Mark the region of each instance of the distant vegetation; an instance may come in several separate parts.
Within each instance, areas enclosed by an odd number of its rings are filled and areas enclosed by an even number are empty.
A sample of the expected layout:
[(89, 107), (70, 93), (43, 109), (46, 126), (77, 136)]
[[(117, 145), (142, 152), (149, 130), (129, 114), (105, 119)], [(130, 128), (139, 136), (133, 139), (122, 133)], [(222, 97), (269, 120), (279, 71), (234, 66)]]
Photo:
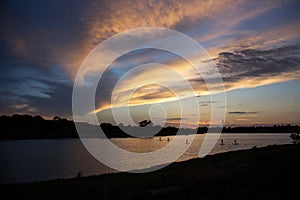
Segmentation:
[(41, 117), (42, 116), (21, 115), (15, 114), (11, 116), (6, 116), (4, 115), (0, 117), (0, 128), (1, 132), (0, 137), (2, 139), (29, 139), (58, 138), (74, 138), (78, 137), (73, 121), (67, 120), (67, 119), (56, 116), (51, 120), (46, 120)]
[[(15, 114), (11, 116), (0, 116), (0, 131), (1, 129), (0, 138), (1, 140), (10, 139), (46, 139), (53, 138), (51, 139), (62, 138), (78, 138), (78, 135), (75, 126), (74, 122), (67, 119), (56, 116), (51, 120), (46, 120), (40, 116), (22, 115)], [(267, 126), (245, 127), (224, 127), (222, 131), (224, 133), (295, 133), (300, 131), (300, 127), (296, 125), (295, 126), (287, 125), (276, 125), (272, 126)], [(117, 138), (132, 137), (124, 132), (119, 126), (115, 126), (109, 123), (102, 123), (100, 126), (108, 138)], [(169, 136), (177, 134), (179, 128), (173, 127), (165, 127), (163, 128), (159, 127), (161, 130), (155, 136)], [(207, 132), (207, 127), (199, 127), (197, 130), (187, 129), (182, 130), (179, 134), (188, 134), (197, 132), (197, 134), (202, 134)], [(134, 131), (137, 130), (141, 130), (148, 127), (143, 127), (127, 126), (127, 130), (129, 128)], [(81, 123), (81, 125), (87, 128), (94, 128), (97, 126), (85, 123)], [(97, 137), (97, 135), (92, 136), (86, 136), (89, 137)]]

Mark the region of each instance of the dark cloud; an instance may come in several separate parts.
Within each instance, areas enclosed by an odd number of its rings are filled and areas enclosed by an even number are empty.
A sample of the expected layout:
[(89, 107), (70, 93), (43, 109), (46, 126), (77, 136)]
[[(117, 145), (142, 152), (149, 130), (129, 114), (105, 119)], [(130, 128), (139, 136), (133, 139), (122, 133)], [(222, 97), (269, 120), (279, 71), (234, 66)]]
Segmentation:
[(218, 103), (218, 101), (200, 101), (199, 104), (201, 107), (205, 107), (209, 105), (210, 104)]
[[(230, 89), (233, 83), (239, 82), (243, 80), (250, 80), (258, 78), (262, 80), (264, 79), (282, 75), (285, 74), (290, 74), (289, 78), (295, 79), (300, 78), (300, 44), (295, 45), (287, 46), (265, 50), (255, 49), (249, 49), (249, 48), (237, 50), (230, 52), (223, 52), (219, 53), (217, 58), (213, 59), (215, 61), (223, 80), (226, 89)], [(189, 81), (199, 84), (206, 84), (199, 74), (199, 78), (192, 79)], [(214, 83), (215, 79), (213, 78), (209, 79), (205, 79), (210, 83)], [(251, 85), (256, 86), (260, 84), (255, 82)], [(226, 88), (227, 85), (230, 88)], [(213, 87), (209, 88), (213, 90)]]
[(82, 15), (86, 8), (87, 3), (83, 1), (74, 1), (70, 2), (57, 0), (40, 2), (41, 1), (30, 0), (26, 2), (21, 2), (12, 0), (14, 1), (4, 1), (1, 6), (0, 17), (1, 28), (0, 29), (0, 39), (3, 45), (7, 46), (10, 53), (14, 54), (19, 60), (24, 61), (44, 64), (46, 67), (50, 67), (54, 64), (58, 64), (60, 55), (61, 56), (67, 59), (70, 49), (80, 46), (85, 36), (85, 23), (81, 20)]
[(81, 18), (87, 4), (83, 1), (75, 1), (69, 2), (56, 0), (43, 2), (32, 0), (25, 2), (13, 1), (1, 1), (0, 12), (0, 90), (1, 94), (0, 99), (0, 114), (24, 113), (33, 114), (41, 114), (47, 116), (58, 115), (67, 116), (71, 116), (72, 81), (69, 74), (61, 64), (63, 60), (67, 62), (68, 60), (70, 49), (76, 48), (80, 47), (81, 42), (85, 36), (83, 31), (85, 24)]
[(209, 105), (207, 104), (200, 104), (201, 107), (205, 107)]
[(41, 98), (34, 96), (27, 96), (25, 97), (29, 104), (34, 108), (36, 108), (37, 114), (42, 113), (47, 116), (53, 116), (57, 115), (66, 117), (71, 118), (72, 112), (72, 85), (68, 84), (60, 84), (54, 82), (50, 84), (55, 87), (55, 89), (51, 94), (51, 98)]
[(174, 117), (172, 118), (167, 118), (166, 121), (175, 121), (188, 119), (186, 118)]
[[(101, 77), (100, 82), (99, 80), (98, 87), (96, 93), (96, 107), (101, 107), (109, 102), (112, 96), (113, 89), (120, 77), (118, 76), (121, 76), (112, 70), (109, 69), (105, 71)], [(98, 77), (93, 77), (96, 78)]]
[(243, 115), (256, 114), (260, 112), (252, 112), (238, 111), (234, 111), (232, 112), (228, 112), (228, 114), (241, 115)]
[(209, 104), (218, 103), (218, 101), (201, 101), (198, 103), (202, 103)]
[(236, 82), (243, 79), (247, 78), (260, 77), (266, 77), (275, 76), (279, 75), (283, 73), (292, 73), (300, 69), (300, 59), (299, 55), (300, 51), (300, 45), (295, 45), (293, 46), (288, 46), (266, 50), (250, 49), (244, 49), (236, 51), (230, 52), (225, 52), (219, 53), (219, 56), (215, 60), (222, 76), (224, 82)]
[(0, 114), (22, 113), (33, 114), (42, 114), (46, 116), (60, 115), (65, 116), (71, 116), (71, 107), (72, 83), (67, 74), (63, 72), (60, 68), (53, 67), (52, 69), (48, 68), (42, 68), (32, 65), (17, 65), (12, 62), (8, 63), (0, 69), (0, 90), (1, 94), (0, 99)]

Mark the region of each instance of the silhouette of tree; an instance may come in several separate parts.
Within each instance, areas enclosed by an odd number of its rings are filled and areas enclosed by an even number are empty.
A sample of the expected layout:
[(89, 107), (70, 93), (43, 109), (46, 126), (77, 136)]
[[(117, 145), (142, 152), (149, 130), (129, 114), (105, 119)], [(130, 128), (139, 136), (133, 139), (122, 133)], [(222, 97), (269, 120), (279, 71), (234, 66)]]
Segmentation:
[(62, 119), (58, 116), (54, 116), (56, 117), (53, 117), (53, 121), (58, 121)]
[(147, 121), (148, 120), (144, 120), (140, 122), (139, 121), (139, 126), (142, 127), (144, 127), (150, 124), (151, 124), (151, 120)]

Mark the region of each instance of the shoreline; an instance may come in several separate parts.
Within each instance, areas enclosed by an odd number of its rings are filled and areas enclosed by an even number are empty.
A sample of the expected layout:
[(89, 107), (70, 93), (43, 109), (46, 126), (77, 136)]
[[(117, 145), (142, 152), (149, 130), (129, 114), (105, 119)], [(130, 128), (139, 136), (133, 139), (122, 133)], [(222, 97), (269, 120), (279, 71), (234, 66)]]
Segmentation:
[[(107, 138), (109, 137), (104, 138), (96, 137), (86, 137), (82, 138), (78, 137), (56, 137), (50, 138), (52, 137), (46, 138), (48, 137), (32, 138), (0, 138), (0, 142), (3, 141), (25, 141), (34, 140), (32, 141), (41, 140), (71, 140), (90, 139), (128, 139), (126, 138), (135, 139), (150, 139), (162, 137), (182, 136), (187, 136), (183, 134), (179, 134), (177, 135), (170, 135), (162, 136), (144, 137), (146, 138), (138, 137), (113, 137)], [(288, 132), (257, 132), (233, 132), (222, 132), (221, 135), (226, 134), (224, 135), (231, 134), (273, 134), (286, 134), (290, 135), (292, 133)], [(193, 135), (204, 135), (209, 134), (207, 133), (198, 133), (196, 134)], [(218, 134), (220, 133), (208, 133), (210, 134)]]
[(298, 170), (300, 166), (300, 145), (288, 144), (286, 145), (274, 145), (265, 147), (234, 151), (221, 153), (207, 156), (203, 158), (197, 158), (186, 161), (173, 163), (166, 167), (160, 170), (143, 174), (133, 174), (124, 172), (77, 178), (54, 180), (31, 183), (2, 185), (0, 186), (2, 194), (6, 194), (18, 198), (23, 197), (51, 199), (59, 198), (71, 198), (82, 199), (86, 198), (93, 199), (156, 199), (159, 195), (166, 199), (180, 199), (185, 198), (189, 199), (208, 198), (216, 198), (222, 195), (230, 195), (234, 194), (237, 197), (245, 199), (254, 195), (259, 198), (261, 195), (265, 197), (285, 197), (293, 194), (293, 188), (288, 186), (292, 186), (292, 181), (300, 178)]

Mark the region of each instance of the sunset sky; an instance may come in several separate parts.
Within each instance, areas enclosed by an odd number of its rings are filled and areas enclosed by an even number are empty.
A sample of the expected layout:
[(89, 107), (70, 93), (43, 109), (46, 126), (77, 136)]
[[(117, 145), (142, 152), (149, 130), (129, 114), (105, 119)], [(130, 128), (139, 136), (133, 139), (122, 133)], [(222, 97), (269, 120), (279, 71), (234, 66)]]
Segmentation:
[[(241, 0), (234, 1), (184, 0), (148, 1), (144, 0), (128, 1), (119, 0), (111, 1), (82, 0), (71, 1), (49, 0), (32, 0), (22, 1), (8, 0), (0, 2), (0, 114), (10, 115), (15, 113), (39, 115), (49, 118), (56, 115), (72, 119), (72, 90), (77, 71), (88, 53), (102, 41), (113, 35), (130, 29), (144, 27), (159, 27), (172, 29), (190, 36), (204, 47), (222, 75), (227, 97), (226, 114), (226, 125), (239, 125), (300, 124), (300, 6), (300, 1), (265, 1)], [(110, 102), (115, 83), (129, 70), (138, 65), (154, 62), (170, 66), (185, 74), (188, 62), (170, 53), (157, 50), (138, 50), (122, 56), (113, 63), (103, 76), (105, 84), (97, 91), (96, 104), (102, 122), (110, 122)], [(130, 105), (136, 112), (140, 120), (146, 116), (139, 110), (147, 110), (149, 106), (161, 102), (172, 111), (168, 116), (167, 123), (175, 126), (180, 120), (180, 113), (173, 108), (172, 93), (158, 85), (148, 85), (135, 91)], [(196, 85), (202, 81), (198, 74), (186, 74), (193, 85), (200, 103), (201, 115), (200, 125), (207, 125), (210, 121), (210, 108), (212, 103), (217, 107), (220, 102), (210, 100), (205, 88)], [(141, 80), (153, 77), (153, 82), (158, 81), (157, 72), (167, 82), (176, 86), (176, 80), (155, 67), (131, 77), (114, 92), (127, 91)]]

